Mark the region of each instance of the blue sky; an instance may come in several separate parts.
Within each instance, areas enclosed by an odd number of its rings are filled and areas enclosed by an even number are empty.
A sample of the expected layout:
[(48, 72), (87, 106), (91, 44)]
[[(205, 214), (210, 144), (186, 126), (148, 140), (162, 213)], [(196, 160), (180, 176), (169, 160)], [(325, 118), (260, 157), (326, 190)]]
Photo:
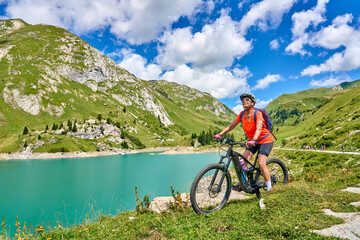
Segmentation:
[(242, 109), (238, 99), (242, 92), (252, 92), (258, 100), (257, 106), (264, 107), (272, 100), (285, 93), (292, 93), (309, 88), (328, 87), (344, 82), (360, 79), (360, 2), (355, 0), (264, 0), (260, 1), (250, 0), (235, 1), (224, 0), (92, 0), (0, 0), (0, 19), (21, 18), (31, 24), (43, 23), (61, 26), (79, 36), (140, 78), (145, 80), (162, 79), (187, 85), (211, 94), (237, 112)]

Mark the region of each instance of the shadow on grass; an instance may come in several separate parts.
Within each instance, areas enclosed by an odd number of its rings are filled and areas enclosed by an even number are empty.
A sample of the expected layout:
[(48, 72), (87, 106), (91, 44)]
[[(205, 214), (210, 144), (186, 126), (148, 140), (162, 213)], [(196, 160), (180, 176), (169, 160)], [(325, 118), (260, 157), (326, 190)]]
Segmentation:
[(0, 40), (0, 45), (3, 44), (5, 44), (9, 42), (9, 40)]

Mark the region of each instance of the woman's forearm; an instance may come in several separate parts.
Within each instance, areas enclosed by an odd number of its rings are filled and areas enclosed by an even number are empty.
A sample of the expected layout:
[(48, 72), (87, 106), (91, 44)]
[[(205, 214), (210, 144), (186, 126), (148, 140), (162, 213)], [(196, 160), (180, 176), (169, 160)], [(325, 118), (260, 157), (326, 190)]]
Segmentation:
[(261, 133), (261, 130), (263, 129), (256, 129), (256, 131), (254, 135), (254, 138), (257, 139), (258, 139)]
[(224, 129), (220, 134), (221, 135), (223, 135), (232, 130), (234, 127), (231, 126), (233, 125), (230, 125)]
[(235, 121), (227, 127), (221, 132), (218, 134), (223, 135), (232, 130), (238, 125), (238, 123), (235, 119)]
[(255, 139), (258, 139), (260, 137), (262, 129), (262, 123), (260, 122), (259, 121), (256, 125), (256, 130), (254, 136)]

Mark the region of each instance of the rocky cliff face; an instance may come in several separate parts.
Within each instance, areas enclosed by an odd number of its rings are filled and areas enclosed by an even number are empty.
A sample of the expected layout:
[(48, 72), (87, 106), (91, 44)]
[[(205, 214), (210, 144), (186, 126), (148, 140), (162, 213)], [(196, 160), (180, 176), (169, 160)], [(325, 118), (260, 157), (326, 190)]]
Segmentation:
[(30, 25), (19, 19), (13, 20), (0, 20), (0, 108), (4, 121), (11, 125), (11, 121), (8, 116), (11, 111), (10, 107), (15, 110), (17, 114), (23, 114), (19, 121), (19, 125), (29, 114), (37, 119), (42, 119), (44, 115), (59, 118), (68, 118), (75, 114), (90, 115), (95, 111), (119, 111), (126, 107), (130, 109), (131, 117), (149, 125), (149, 118), (157, 119), (165, 126), (177, 125), (187, 128), (192, 121), (179, 122), (182, 113), (193, 114), (199, 122), (198, 124), (206, 125), (216, 120), (229, 121), (233, 119), (235, 115), (232, 111), (210, 95), (188, 87), (165, 81), (145, 81), (137, 78), (110, 59), (81, 39), (73, 34), (61, 28), (47, 25)]

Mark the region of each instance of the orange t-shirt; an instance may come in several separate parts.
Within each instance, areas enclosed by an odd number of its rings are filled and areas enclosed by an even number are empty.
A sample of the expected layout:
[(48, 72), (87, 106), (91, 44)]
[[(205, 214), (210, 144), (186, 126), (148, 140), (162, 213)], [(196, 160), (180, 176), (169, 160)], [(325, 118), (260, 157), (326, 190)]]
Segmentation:
[[(245, 112), (242, 120), (242, 122), (240, 118), (241, 112), (236, 119), (237, 122), (242, 123), (243, 128), (245, 132), (249, 139), (253, 139), (256, 131), (256, 124), (253, 118), (254, 110), (255, 109), (251, 109), (250, 118), (251, 119), (246, 119)], [(260, 135), (257, 139), (262, 139), (256, 143), (262, 144), (269, 143), (274, 141), (273, 135), (268, 133), (271, 133), (270, 132), (267, 128), (263, 127)], [(257, 110), (256, 119), (258, 121), (262, 121), (262, 125), (265, 126), (263, 117), (261, 112)], [(269, 134), (267, 137), (263, 138), (265, 135)]]

